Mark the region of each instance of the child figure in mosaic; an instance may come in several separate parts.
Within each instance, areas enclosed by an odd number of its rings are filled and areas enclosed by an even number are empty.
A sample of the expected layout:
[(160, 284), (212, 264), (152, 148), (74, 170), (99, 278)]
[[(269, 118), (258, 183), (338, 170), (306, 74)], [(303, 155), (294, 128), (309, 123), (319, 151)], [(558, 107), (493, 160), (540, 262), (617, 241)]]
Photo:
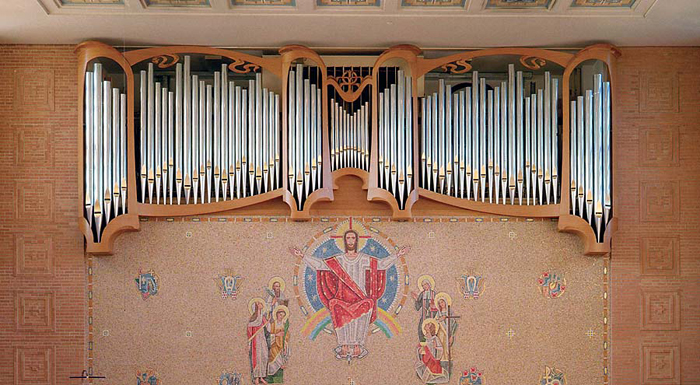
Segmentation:
[(273, 317), (272, 321), (268, 323), (267, 327), (269, 335), (269, 352), (268, 357), (269, 361), (267, 365), (267, 374), (266, 383), (283, 383), (283, 373), (290, 356), (289, 339), (290, 335), (289, 330), (289, 319), (288, 321), (289, 309), (283, 305), (278, 305), (272, 313)]
[(267, 384), (266, 380), (269, 360), (268, 331), (267, 326), (269, 322), (266, 316), (265, 305), (265, 301), (261, 298), (255, 297), (249, 303), (249, 309), (251, 316), (247, 325), (247, 330), (249, 355), (251, 366), (251, 376), (253, 384)]

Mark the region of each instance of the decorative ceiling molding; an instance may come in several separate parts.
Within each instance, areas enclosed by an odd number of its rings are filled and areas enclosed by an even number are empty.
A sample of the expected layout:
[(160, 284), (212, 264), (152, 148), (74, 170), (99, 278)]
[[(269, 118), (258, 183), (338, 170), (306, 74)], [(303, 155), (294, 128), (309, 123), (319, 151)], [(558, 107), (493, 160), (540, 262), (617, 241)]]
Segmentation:
[(284, 6), (286, 7), (291, 6), (295, 6), (295, 0), (231, 0), (230, 2), (232, 7), (251, 6), (255, 7), (256, 6)]
[[(389, 26), (396, 21), (392, 18), (407, 16), (412, 17), (416, 14), (444, 17), (492, 17), (515, 16), (552, 17), (589, 17), (608, 16), (641, 18), (645, 16), (658, 0), (387, 0), (189, 0), (36, 0), (47, 15), (168, 15), (172, 14), (203, 15), (245, 15), (270, 16), (274, 15), (287, 16), (291, 15), (327, 17), (329, 13), (361, 17), (369, 12), (387, 18), (386, 22)], [(5, 1), (20, 1), (18, 0), (0, 0), (0, 5)]]
[(452, 7), (456, 7), (465, 8), (467, 0), (402, 0), (401, 7), (433, 7), (437, 8)]
[(633, 8), (637, 1), (638, 0), (574, 0), (570, 6), (580, 8), (588, 8), (586, 7), (595, 8)]
[(321, 7), (337, 6), (346, 7), (350, 6), (365, 7), (372, 6), (376, 7), (380, 7), (381, 3), (381, 0), (316, 0), (316, 6)]
[(55, 0), (57, 7), (69, 6), (67, 7), (74, 6), (97, 6), (99, 7), (107, 5), (109, 6), (120, 5), (124, 5), (124, 0)]
[(180, 7), (197, 7), (199, 8), (204, 7), (210, 7), (211, 5), (209, 0), (141, 0), (144, 7), (173, 7), (171, 8)]
[(517, 9), (550, 9), (556, 0), (487, 0), (485, 7), (487, 9), (506, 9), (510, 10)]

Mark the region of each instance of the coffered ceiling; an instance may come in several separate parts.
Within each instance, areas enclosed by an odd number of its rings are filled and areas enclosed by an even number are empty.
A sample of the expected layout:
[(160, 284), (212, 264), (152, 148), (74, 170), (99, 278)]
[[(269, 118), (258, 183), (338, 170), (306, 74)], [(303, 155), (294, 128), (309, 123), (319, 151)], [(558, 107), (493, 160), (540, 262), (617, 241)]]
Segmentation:
[(57, 43), (73, 44), (84, 40), (95, 39), (117, 45), (135, 46), (175, 44), (188, 44), (251, 48), (275, 48), (287, 44), (302, 44), (317, 48), (359, 48), (378, 49), (401, 43), (415, 44), (422, 48), (465, 48), (511, 46), (578, 47), (597, 42), (609, 42), (621, 46), (667, 45), (686, 46), (700, 46), (700, 1), (696, 0), (1, 0), (0, 5), (0, 43)]

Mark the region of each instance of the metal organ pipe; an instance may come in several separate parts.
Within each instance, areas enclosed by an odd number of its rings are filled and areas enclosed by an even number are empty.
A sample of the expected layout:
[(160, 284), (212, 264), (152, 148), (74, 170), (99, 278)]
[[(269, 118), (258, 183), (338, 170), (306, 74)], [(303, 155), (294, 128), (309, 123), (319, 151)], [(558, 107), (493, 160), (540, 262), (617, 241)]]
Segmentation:
[[(185, 56), (183, 63), (175, 64), (175, 74), (156, 74), (152, 62), (140, 74), (141, 82), (140, 157), (141, 194), (140, 201), (144, 203), (169, 205), (186, 204), (199, 204), (240, 198), (269, 192), (279, 187), (280, 135), (279, 95), (262, 87), (262, 77), (259, 72), (246, 82), (246, 89), (229, 80), (228, 64), (223, 63), (220, 70), (208, 76), (201, 73), (193, 74), (190, 56)], [(119, 185), (120, 193), (112, 192), (113, 212), (120, 204), (125, 207), (125, 159), (118, 155), (107, 174), (113, 190)], [(127, 123), (118, 113), (109, 123), (116, 133)], [(121, 149), (126, 139), (118, 138), (111, 144), (114, 149)], [(111, 95), (113, 105), (123, 105)], [(167, 89), (168, 84), (175, 84), (174, 92)]]
[(570, 126), (571, 152), (569, 161), (571, 173), (571, 200), (569, 209), (571, 213), (585, 219), (594, 229), (598, 242), (602, 242), (610, 219), (612, 204), (611, 200), (610, 181), (611, 169), (610, 158), (611, 154), (610, 149), (611, 126), (610, 83), (603, 80), (603, 76), (596, 73), (593, 77), (593, 90), (585, 90), (584, 96), (579, 96), (576, 100), (571, 102)]
[[(321, 146), (322, 110), (321, 73), (318, 67), (306, 66), (297, 63), (288, 73), (288, 136), (289, 190), (295, 198), (298, 210), (302, 210), (305, 202), (314, 191), (322, 187), (322, 169)], [(331, 124), (336, 135), (341, 131), (338, 120), (338, 110), (331, 114), (334, 118)], [(266, 103), (274, 103), (277, 109), (277, 99), (271, 99), (268, 94)], [(261, 125), (263, 131), (269, 131), (266, 124), (277, 125), (269, 122)], [(268, 140), (276, 141), (276, 134), (267, 136)], [(334, 160), (338, 161), (338, 147), (334, 152)], [(262, 109), (271, 109), (268, 104)], [(278, 155), (273, 158), (278, 160)], [(269, 176), (273, 174), (268, 171)]]
[(126, 95), (116, 87), (112, 88), (112, 82), (104, 80), (106, 76), (101, 63), (94, 63), (85, 75), (84, 92), (84, 116), (83, 147), (85, 152), (84, 163), (84, 217), (95, 235), (95, 241), (100, 241), (103, 230), (111, 220), (127, 212), (126, 157)]
[(424, 96), (421, 102), (421, 164), (422, 188), (458, 198), (497, 204), (527, 205), (559, 203), (558, 187), (558, 79), (552, 79), (550, 72), (544, 72), (544, 87), (525, 97), (525, 86), (524, 71), (516, 71), (514, 65), (508, 65), (507, 81), (494, 83), (474, 70), (471, 75), (471, 85), (455, 92), (443, 77), (436, 80), (437, 92)]

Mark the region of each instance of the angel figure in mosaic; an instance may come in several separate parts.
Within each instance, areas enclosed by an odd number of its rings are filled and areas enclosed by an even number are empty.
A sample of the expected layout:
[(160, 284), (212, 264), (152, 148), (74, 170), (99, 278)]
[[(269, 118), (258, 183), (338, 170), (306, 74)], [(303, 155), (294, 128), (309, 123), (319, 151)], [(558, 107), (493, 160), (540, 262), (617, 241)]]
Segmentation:
[(290, 357), (289, 336), (290, 338), (289, 325), (289, 309), (284, 305), (277, 305), (272, 313), (273, 317), (267, 326), (269, 338), (269, 352), (268, 357), (269, 361), (267, 365), (267, 383), (283, 383), (283, 372)]

